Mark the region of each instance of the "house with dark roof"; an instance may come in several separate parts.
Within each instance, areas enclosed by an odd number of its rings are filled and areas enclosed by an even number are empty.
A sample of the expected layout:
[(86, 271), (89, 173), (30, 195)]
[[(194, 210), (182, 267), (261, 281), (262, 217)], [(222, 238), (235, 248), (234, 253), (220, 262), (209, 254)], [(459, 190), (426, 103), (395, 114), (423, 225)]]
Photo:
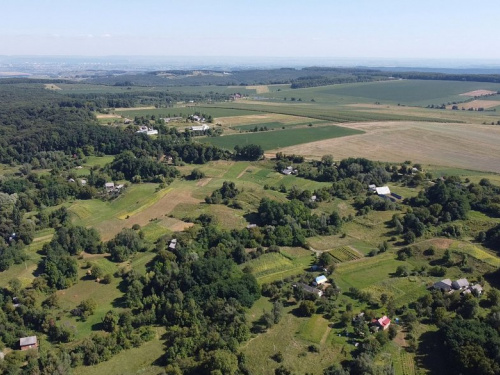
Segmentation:
[(444, 279), (440, 281), (439, 281), (434, 284), (433, 283), (433, 288), (447, 292), (451, 290), (452, 288), (452, 281), (449, 279)]
[(310, 286), (304, 283), (297, 283), (296, 285), (301, 288), (304, 292), (317, 295), (319, 297), (321, 297), (323, 295), (323, 291), (320, 291), (322, 290)]

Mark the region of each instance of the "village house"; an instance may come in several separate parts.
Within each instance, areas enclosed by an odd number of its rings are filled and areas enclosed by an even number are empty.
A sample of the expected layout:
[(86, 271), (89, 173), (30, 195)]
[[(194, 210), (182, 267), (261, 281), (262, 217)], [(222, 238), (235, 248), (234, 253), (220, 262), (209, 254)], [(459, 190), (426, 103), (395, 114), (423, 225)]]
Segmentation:
[(281, 171), (282, 174), (287, 175), (297, 174), (297, 169), (294, 169), (293, 166), (289, 166), (287, 167)]
[(105, 188), (108, 193), (113, 191), (115, 190), (115, 186), (114, 182), (106, 182), (105, 184)]
[(452, 288), (452, 281), (449, 279), (446, 279), (439, 281), (434, 284), (433, 283), (433, 288), (447, 292), (451, 290)]
[(381, 187), (376, 187), (375, 190), (376, 194), (380, 196), (387, 196), (391, 194), (390, 190), (388, 186), (383, 186)]
[(456, 290), (462, 290), (467, 289), (467, 288), (469, 285), (469, 283), (467, 279), (463, 278), (452, 282), (452, 288)]
[(151, 128), (150, 128), (146, 126), (141, 126), (138, 131), (135, 132), (138, 133), (149, 135), (158, 135), (158, 130)]
[(24, 351), (25, 350), (34, 349), (38, 348), (38, 344), (37, 337), (35, 336), (28, 336), (30, 337), (26, 337), (20, 338), (20, 349)]
[(391, 321), (388, 317), (384, 315), (384, 316), (377, 320), (377, 324), (382, 330), (386, 330), (389, 328)]

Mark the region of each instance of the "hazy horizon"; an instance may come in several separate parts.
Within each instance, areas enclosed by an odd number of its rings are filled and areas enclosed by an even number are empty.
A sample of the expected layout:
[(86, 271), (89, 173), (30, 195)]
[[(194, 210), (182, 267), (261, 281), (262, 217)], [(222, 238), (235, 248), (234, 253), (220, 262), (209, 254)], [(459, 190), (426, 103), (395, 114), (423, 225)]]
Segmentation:
[(3, 19), (0, 25), (0, 50), (3, 55), (40, 56), (138, 56), (231, 57), (282, 58), (387, 59), (488, 60), (500, 62), (496, 26), (500, 5), (497, 1), (485, 0), (472, 9), (470, 2), (444, 0), (437, 4), (429, 0), (403, 4), (395, 0), (345, 2), (341, 3), (315, 0), (307, 2), (292, 0), (285, 2), (269, 2), (262, 0), (236, 3), (224, 0), (212, 4), (201, 0), (193, 0), (187, 3), (146, 0), (139, 2), (131, 0), (110, 0), (104, 3), (93, 0), (85, 2), (70, 2), (62, 0), (21, 0), (3, 4)]

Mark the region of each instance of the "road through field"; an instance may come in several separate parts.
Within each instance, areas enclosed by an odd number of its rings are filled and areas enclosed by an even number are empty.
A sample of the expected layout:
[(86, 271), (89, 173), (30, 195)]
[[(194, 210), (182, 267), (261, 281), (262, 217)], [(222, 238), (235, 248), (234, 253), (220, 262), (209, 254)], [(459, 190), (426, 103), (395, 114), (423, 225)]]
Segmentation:
[(374, 160), (397, 162), (408, 160), (417, 163), (455, 167), (500, 173), (500, 126), (482, 125), (429, 123), (417, 122), (369, 122), (363, 123), (341, 124), (345, 127), (365, 131), (364, 134), (353, 135), (302, 144), (283, 148), (278, 150), (286, 154), (298, 154), (319, 159), (322, 155), (331, 154), (337, 159), (349, 157), (364, 157)]

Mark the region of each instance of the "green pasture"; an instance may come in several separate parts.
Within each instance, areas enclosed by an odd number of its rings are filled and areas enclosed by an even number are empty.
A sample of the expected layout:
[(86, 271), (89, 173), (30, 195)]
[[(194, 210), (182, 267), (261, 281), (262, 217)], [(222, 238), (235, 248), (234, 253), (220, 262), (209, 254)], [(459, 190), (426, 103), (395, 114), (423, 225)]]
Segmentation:
[(145, 343), (138, 347), (124, 350), (114, 356), (108, 361), (91, 366), (82, 366), (78, 367), (73, 370), (74, 375), (99, 375), (103, 374), (110, 375), (134, 375), (138, 374), (145, 375), (156, 375), (162, 371), (162, 366), (155, 364), (165, 353), (165, 349), (162, 337), (166, 330), (161, 327), (154, 327), (156, 334), (154, 339)]
[(277, 149), (294, 145), (322, 140), (324, 139), (341, 137), (358, 134), (362, 134), (363, 132), (352, 129), (345, 128), (333, 125), (328, 126), (300, 128), (290, 129), (272, 132), (273, 133), (265, 132), (249, 133), (215, 137), (204, 138), (200, 141), (231, 150), (237, 145), (242, 146), (250, 144), (258, 144), (265, 150)]
[[(315, 374), (321, 374), (325, 368), (334, 363), (338, 363), (350, 357), (349, 353), (342, 352), (342, 346), (346, 344), (345, 339), (340, 337), (339, 343), (332, 344), (333, 337), (326, 321), (322, 316), (314, 315), (309, 318), (296, 317), (290, 311), (298, 306), (293, 305), (285, 308), (285, 313), (280, 322), (265, 332), (256, 336), (243, 344), (241, 349), (247, 359), (247, 365), (252, 374), (267, 375), (273, 375), (276, 368), (280, 366), (272, 357), (279, 352), (283, 355), (283, 365), (298, 374), (310, 373)], [(309, 353), (308, 346), (312, 344), (318, 345), (320, 353)], [(261, 310), (259, 316), (263, 315)]]
[(245, 267), (249, 266), (252, 271), (252, 273), (257, 279), (260, 284), (267, 283), (285, 278), (289, 276), (300, 274), (310, 266), (314, 258), (312, 252), (306, 252), (290, 256), (289, 250), (285, 250), (284, 254), (276, 253), (267, 253), (262, 255), (258, 258), (249, 261), (245, 263)]
[(75, 225), (88, 226), (99, 228), (99, 224), (111, 219), (120, 217), (150, 204), (160, 197), (160, 193), (154, 192), (158, 184), (146, 184), (134, 184), (130, 186), (117, 198), (111, 201), (103, 201), (95, 199), (89, 200), (80, 200), (76, 201), (69, 207), (69, 211), (73, 214), (73, 221)]
[(269, 130), (280, 129), (284, 127), (286, 128), (290, 128), (299, 126), (303, 126), (311, 124), (314, 125), (320, 124), (324, 124), (324, 121), (312, 120), (313, 121), (302, 122), (304, 121), (287, 123), (283, 122), (270, 122), (256, 123), (248, 124), (244, 125), (234, 126), (234, 129), (242, 131), (251, 131), (256, 128), (258, 129), (266, 127)]

